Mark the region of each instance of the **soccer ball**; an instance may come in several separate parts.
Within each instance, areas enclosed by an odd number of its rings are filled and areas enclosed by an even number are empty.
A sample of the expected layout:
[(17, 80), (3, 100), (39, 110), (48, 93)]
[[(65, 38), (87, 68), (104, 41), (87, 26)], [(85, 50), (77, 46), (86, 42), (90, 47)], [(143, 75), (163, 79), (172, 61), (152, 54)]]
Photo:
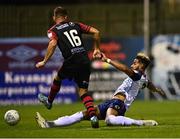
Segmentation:
[(5, 122), (10, 125), (12, 126), (17, 124), (20, 120), (20, 116), (18, 112), (19, 111), (13, 110), (9, 110), (5, 113), (4, 118)]

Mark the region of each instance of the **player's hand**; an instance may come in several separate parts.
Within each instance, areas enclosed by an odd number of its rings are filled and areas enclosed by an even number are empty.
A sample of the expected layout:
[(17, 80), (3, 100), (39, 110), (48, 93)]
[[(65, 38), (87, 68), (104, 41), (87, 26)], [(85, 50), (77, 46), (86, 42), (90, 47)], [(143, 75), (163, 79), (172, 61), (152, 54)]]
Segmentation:
[(43, 61), (38, 62), (35, 66), (37, 67), (35, 68), (41, 68), (45, 66), (45, 62)]
[(156, 92), (162, 95), (165, 95), (165, 92), (160, 88), (156, 88)]
[(106, 56), (104, 53), (101, 53), (101, 60), (105, 62), (106, 62), (108, 58)]
[(101, 54), (100, 50), (99, 49), (95, 49), (93, 53), (93, 58), (96, 59), (100, 59), (102, 57)]

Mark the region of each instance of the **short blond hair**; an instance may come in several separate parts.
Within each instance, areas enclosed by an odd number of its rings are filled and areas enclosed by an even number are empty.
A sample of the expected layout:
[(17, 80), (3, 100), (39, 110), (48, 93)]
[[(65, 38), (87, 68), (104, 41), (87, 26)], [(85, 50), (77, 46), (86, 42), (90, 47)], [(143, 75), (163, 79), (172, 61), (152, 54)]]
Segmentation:
[(147, 68), (151, 61), (149, 57), (145, 54), (141, 52), (137, 54), (136, 59), (137, 59), (143, 64), (145, 69)]

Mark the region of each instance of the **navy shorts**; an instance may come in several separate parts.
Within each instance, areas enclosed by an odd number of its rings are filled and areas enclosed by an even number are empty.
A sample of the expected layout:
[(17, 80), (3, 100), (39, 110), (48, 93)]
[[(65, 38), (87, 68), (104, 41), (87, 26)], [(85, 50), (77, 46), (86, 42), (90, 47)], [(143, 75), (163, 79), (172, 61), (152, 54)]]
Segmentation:
[(126, 111), (125, 105), (124, 102), (118, 99), (112, 99), (107, 101), (106, 101), (98, 105), (98, 106), (100, 113), (102, 119), (105, 119), (107, 110), (108, 108), (112, 108), (116, 110), (117, 111), (119, 116), (124, 116), (124, 115)]

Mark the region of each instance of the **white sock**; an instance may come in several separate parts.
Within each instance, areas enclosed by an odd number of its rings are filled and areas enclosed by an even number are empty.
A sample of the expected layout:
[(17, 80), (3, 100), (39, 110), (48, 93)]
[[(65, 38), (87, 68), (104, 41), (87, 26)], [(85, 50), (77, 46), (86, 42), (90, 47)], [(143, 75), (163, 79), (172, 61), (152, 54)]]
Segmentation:
[(75, 123), (80, 122), (83, 118), (83, 113), (82, 112), (78, 112), (74, 114), (73, 115), (60, 117), (56, 120), (53, 121), (55, 126), (64, 126), (71, 125)]
[(137, 126), (143, 125), (143, 124), (142, 120), (137, 120), (133, 119), (123, 116), (117, 116), (111, 115), (107, 117), (106, 120), (105, 120), (108, 125), (139, 125)]

